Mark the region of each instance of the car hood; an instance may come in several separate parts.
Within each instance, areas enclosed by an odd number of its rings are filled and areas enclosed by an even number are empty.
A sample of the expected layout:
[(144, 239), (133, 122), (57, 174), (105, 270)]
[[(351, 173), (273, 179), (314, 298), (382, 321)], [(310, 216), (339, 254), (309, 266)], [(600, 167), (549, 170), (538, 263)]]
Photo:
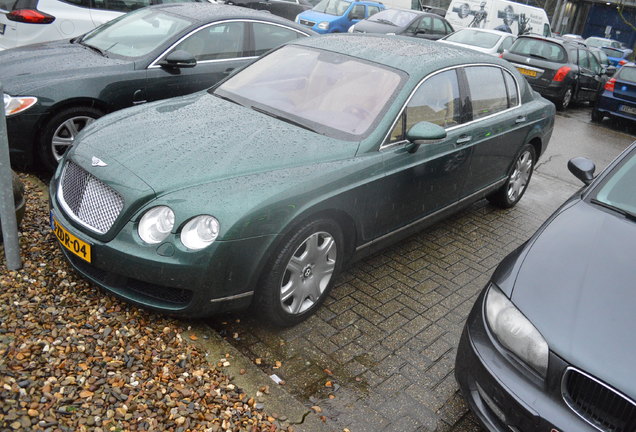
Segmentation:
[(578, 200), (554, 217), (532, 242), (517, 275), (512, 294), (512, 301), (543, 335), (552, 351), (572, 364), (614, 386), (631, 397), (636, 397), (636, 379), (633, 373), (633, 365), (636, 349), (632, 341), (636, 330), (634, 315), (636, 304), (633, 260), (636, 255), (636, 223), (586, 202)]
[(26, 95), (34, 89), (50, 85), (52, 81), (72, 79), (77, 79), (86, 74), (107, 72), (105, 68), (131, 69), (135, 66), (132, 62), (105, 57), (94, 51), (84, 46), (63, 40), (25, 46), (4, 51), (0, 51), (0, 75), (5, 92), (14, 95)]
[(335, 21), (341, 18), (343, 16), (338, 16), (324, 13), (313, 10), (308, 10), (300, 14), (300, 18), (316, 22), (316, 23), (325, 22), (330, 22)]
[(391, 33), (400, 33), (405, 27), (401, 27), (383, 23), (364, 20), (359, 22), (355, 26), (355, 30), (360, 32), (371, 33), (378, 33), (382, 34)]
[[(199, 92), (188, 96), (170, 99), (143, 106), (122, 110), (104, 117), (85, 129), (71, 152), (71, 157), (90, 161), (94, 155), (106, 163), (114, 160), (113, 170), (125, 168), (120, 175), (134, 175), (141, 179), (159, 195), (183, 188), (228, 179), (322, 162), (349, 158), (355, 155), (359, 143), (333, 139), (301, 128), (203, 92)], [(105, 174), (110, 176), (109, 167), (104, 167)]]

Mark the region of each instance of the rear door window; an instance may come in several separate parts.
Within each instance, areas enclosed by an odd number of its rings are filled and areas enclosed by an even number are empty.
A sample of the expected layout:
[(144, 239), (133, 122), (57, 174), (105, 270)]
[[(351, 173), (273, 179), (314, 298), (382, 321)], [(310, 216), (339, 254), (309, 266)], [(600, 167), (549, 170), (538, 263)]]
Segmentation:
[(289, 41), (290, 41), (307, 36), (290, 28), (278, 25), (254, 22), (252, 24), (254, 39), (254, 50), (247, 54), (250, 56), (260, 56), (271, 49)]
[(479, 119), (509, 108), (509, 100), (507, 87), (501, 69), (497, 67), (483, 66), (471, 66), (464, 69), (468, 83), (472, 108), (472, 112), (473, 120)]

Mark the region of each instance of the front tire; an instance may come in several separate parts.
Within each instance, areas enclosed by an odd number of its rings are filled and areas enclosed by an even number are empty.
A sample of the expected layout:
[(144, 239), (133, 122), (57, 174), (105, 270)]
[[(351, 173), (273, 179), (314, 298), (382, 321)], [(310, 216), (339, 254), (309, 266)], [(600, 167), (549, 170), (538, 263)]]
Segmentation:
[(101, 111), (92, 107), (74, 107), (61, 111), (52, 117), (45, 125), (40, 139), (38, 156), (43, 168), (48, 172), (53, 172), (57, 167), (59, 161), (66, 152), (73, 144), (78, 133), (85, 127), (105, 114)]
[(344, 256), (344, 243), (342, 231), (338, 224), (328, 219), (317, 219), (306, 224), (290, 234), (275, 254), (275, 258), (271, 267), (265, 269), (266, 275), (263, 279), (263, 284), (256, 293), (255, 305), (269, 322), (277, 326), (292, 326), (304, 320), (315, 312), (324, 301), (333, 285), (335, 278), (341, 269)]
[(527, 143), (522, 149), (514, 163), (512, 172), (510, 173), (506, 182), (502, 187), (492, 194), (487, 197), (488, 201), (494, 205), (501, 208), (510, 208), (517, 204), (525, 192), (531, 178), (536, 160), (536, 153), (534, 147)]

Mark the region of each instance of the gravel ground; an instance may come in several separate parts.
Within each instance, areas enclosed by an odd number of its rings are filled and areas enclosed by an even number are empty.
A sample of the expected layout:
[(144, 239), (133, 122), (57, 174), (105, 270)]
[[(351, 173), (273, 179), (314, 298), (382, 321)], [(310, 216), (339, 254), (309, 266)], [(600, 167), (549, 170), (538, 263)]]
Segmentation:
[(27, 190), (27, 211), (22, 224), (20, 241), (23, 267), (20, 271), (7, 271), (3, 251), (0, 268), (0, 430), (57, 431), (258, 431), (292, 431), (292, 427), (263, 412), (259, 394), (247, 395), (222, 373), (222, 363), (209, 364), (204, 353), (185, 337), (188, 324), (128, 305), (103, 292), (80, 278), (67, 264), (48, 225), (48, 206), (46, 194), (21, 174)]

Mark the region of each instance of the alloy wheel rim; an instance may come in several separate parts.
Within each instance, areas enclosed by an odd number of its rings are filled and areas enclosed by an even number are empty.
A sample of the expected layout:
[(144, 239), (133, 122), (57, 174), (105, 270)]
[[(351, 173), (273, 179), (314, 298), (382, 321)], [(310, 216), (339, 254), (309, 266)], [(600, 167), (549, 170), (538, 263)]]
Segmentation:
[(533, 161), (529, 151), (525, 151), (518, 159), (515, 165), (515, 169), (511, 175), (508, 187), (508, 199), (512, 202), (516, 201), (527, 185), (531, 173)]
[(572, 91), (571, 88), (568, 88), (565, 93), (564, 95), (562, 104), (564, 109), (565, 108), (568, 107), (571, 100), (572, 95)]
[(69, 148), (72, 146), (77, 135), (84, 127), (96, 120), (94, 118), (87, 116), (77, 116), (68, 119), (58, 126), (53, 135), (51, 143), (51, 151), (56, 161), (59, 161)]
[(286, 266), (280, 286), (280, 302), (283, 310), (290, 314), (295, 315), (301, 314), (309, 309), (321, 299), (331, 279), (335, 268), (337, 257), (337, 249), (334, 237), (326, 232), (318, 232), (307, 237), (295, 251)]

